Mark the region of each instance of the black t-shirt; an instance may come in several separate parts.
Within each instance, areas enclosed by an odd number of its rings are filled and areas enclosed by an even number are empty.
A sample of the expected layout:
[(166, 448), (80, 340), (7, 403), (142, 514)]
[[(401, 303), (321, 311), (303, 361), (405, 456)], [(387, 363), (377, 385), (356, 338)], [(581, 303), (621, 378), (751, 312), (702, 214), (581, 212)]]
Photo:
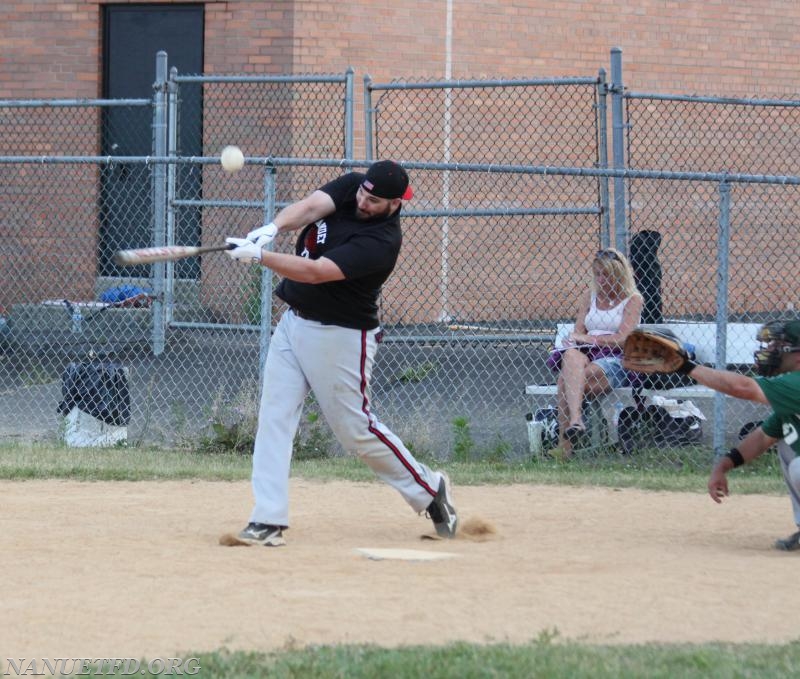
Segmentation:
[(315, 260), (323, 256), (336, 263), (345, 276), (345, 280), (316, 284), (302, 283), (283, 278), (275, 293), (289, 305), (322, 322), (355, 329), (372, 329), (378, 326), (378, 300), (382, 286), (395, 266), (402, 242), (402, 235), (398, 210), (390, 216), (363, 220), (356, 217), (356, 193), (365, 175), (361, 173), (350, 172), (326, 184), (319, 189), (332, 197), (336, 210), (322, 219), (303, 228), (296, 242), (295, 254)]

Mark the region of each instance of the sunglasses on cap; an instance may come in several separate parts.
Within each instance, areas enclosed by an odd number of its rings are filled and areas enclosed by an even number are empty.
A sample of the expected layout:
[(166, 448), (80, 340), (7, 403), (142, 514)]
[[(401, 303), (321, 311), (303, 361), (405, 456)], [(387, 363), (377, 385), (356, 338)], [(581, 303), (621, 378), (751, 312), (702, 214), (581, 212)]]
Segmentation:
[(606, 249), (604, 250), (599, 250), (596, 254), (596, 259), (608, 259), (617, 261), (622, 262), (617, 252), (610, 250)]

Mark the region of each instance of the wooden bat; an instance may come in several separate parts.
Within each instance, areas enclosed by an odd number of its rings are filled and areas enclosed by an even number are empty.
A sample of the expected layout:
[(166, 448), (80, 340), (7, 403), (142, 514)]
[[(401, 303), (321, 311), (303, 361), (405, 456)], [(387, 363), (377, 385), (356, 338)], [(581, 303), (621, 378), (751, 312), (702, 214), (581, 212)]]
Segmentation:
[(210, 246), (173, 246), (155, 247), (121, 250), (117, 251), (114, 256), (115, 263), (120, 266), (131, 266), (166, 261), (174, 261), (185, 258), (192, 257), (208, 253), (235, 249), (236, 245), (230, 244)]

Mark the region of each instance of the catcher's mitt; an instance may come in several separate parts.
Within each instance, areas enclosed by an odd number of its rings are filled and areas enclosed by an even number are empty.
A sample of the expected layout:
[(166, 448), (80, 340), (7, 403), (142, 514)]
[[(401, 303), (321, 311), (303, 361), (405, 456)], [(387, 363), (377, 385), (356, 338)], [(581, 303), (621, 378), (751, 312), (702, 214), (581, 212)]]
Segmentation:
[(679, 340), (673, 335), (657, 330), (650, 330), (636, 329), (630, 333), (624, 344), (623, 353), (623, 367), (628, 370), (643, 373), (679, 373), (688, 375), (697, 364), (692, 361)]

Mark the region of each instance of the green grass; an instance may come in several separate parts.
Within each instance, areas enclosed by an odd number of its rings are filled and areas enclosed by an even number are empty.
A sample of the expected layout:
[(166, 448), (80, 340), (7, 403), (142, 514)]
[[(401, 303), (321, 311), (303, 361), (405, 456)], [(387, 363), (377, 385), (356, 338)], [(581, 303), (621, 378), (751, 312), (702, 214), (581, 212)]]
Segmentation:
[(250, 457), (236, 454), (209, 454), (201, 455), (187, 451), (180, 451), (134, 448), (70, 448), (48, 445), (18, 444), (14, 445), (0, 445), (0, 478), (12, 480), (47, 479), (71, 479), (83, 481), (101, 481), (116, 480), (133, 481), (183, 479), (234, 480), (249, 478)]
[[(68, 448), (60, 445), (28, 443), (24, 444), (0, 444), (0, 479), (13, 480), (44, 479), (71, 479), (83, 481), (134, 481), (191, 479), (217, 481), (249, 480), (251, 456), (234, 453), (205, 453), (183, 450), (114, 447), (110, 448)], [(445, 466), (454, 483), (462, 485), (504, 484), (510, 483), (584, 486), (630, 487), (650, 490), (705, 492), (708, 467), (695, 464), (657, 464), (644, 454), (640, 459), (612, 457), (560, 462), (544, 460), (517, 462), (482, 461), (441, 463), (430, 459), (421, 460), (432, 467)], [(374, 481), (376, 477), (364, 463), (354, 457), (315, 457), (293, 461), (293, 476), (319, 480)], [(785, 488), (775, 456), (769, 454), (731, 474), (731, 482), (738, 494), (759, 493), (782, 494)]]
[[(373, 646), (350, 646), (291, 648), (268, 654), (219, 650), (211, 653), (189, 654), (199, 659), (200, 671), (194, 676), (245, 679), (250, 677), (345, 678), (517, 678), (621, 679), (630, 678), (698, 679), (759, 678), (800, 676), (800, 642), (774, 645), (735, 644), (673, 645), (652, 644), (599, 646), (561, 640), (556, 629), (526, 644), (466, 644), (386, 649)], [(42, 444), (0, 444), (0, 479), (24, 481), (30, 479), (118, 480), (133, 481), (187, 479), (231, 481), (249, 479), (250, 455), (135, 448), (84, 449)], [(708, 468), (690, 461), (696, 458), (690, 451), (684, 460), (678, 453), (671, 463), (658, 465), (647, 452), (634, 460), (607, 455), (563, 463), (543, 460), (520, 462), (448, 462), (443, 464), (456, 485), (515, 484), (628, 487), (649, 490), (705, 493)], [(293, 475), (309, 479), (367, 481), (376, 480), (370, 469), (357, 459), (336, 457), (298, 460), (293, 465)], [(755, 463), (731, 473), (731, 484), (737, 493), (784, 494), (785, 488), (774, 455), (765, 455)], [(116, 676), (101, 666), (104, 676)], [(424, 462), (438, 466), (432, 459)]]
[(456, 644), (438, 648), (412, 647), (389, 650), (366, 646), (322, 647), (265, 656), (221, 653), (199, 658), (201, 667), (213, 668), (213, 677), (282, 677), (370, 679), (379, 677), (406, 678), (503, 678), (638, 679), (644, 677), (656, 679), (719, 679), (737, 677), (794, 677), (800, 662), (800, 643), (779, 646), (725, 645), (689, 646), (585, 646), (574, 643), (554, 643), (549, 638), (521, 646)]
[[(221, 651), (201, 654), (184, 654), (184, 658), (195, 657), (200, 668), (196, 676), (220, 679), (243, 679), (265, 677), (276, 679), (485, 679), (728, 679), (796, 677), (800, 661), (800, 642), (778, 645), (729, 644), (685, 645), (636, 645), (598, 646), (559, 641), (554, 632), (522, 645), (457, 643), (439, 647), (416, 646), (387, 649), (365, 645), (291, 648), (270, 654)], [(103, 676), (123, 676), (113, 674), (106, 667)], [(98, 675), (105, 669), (98, 666)]]

